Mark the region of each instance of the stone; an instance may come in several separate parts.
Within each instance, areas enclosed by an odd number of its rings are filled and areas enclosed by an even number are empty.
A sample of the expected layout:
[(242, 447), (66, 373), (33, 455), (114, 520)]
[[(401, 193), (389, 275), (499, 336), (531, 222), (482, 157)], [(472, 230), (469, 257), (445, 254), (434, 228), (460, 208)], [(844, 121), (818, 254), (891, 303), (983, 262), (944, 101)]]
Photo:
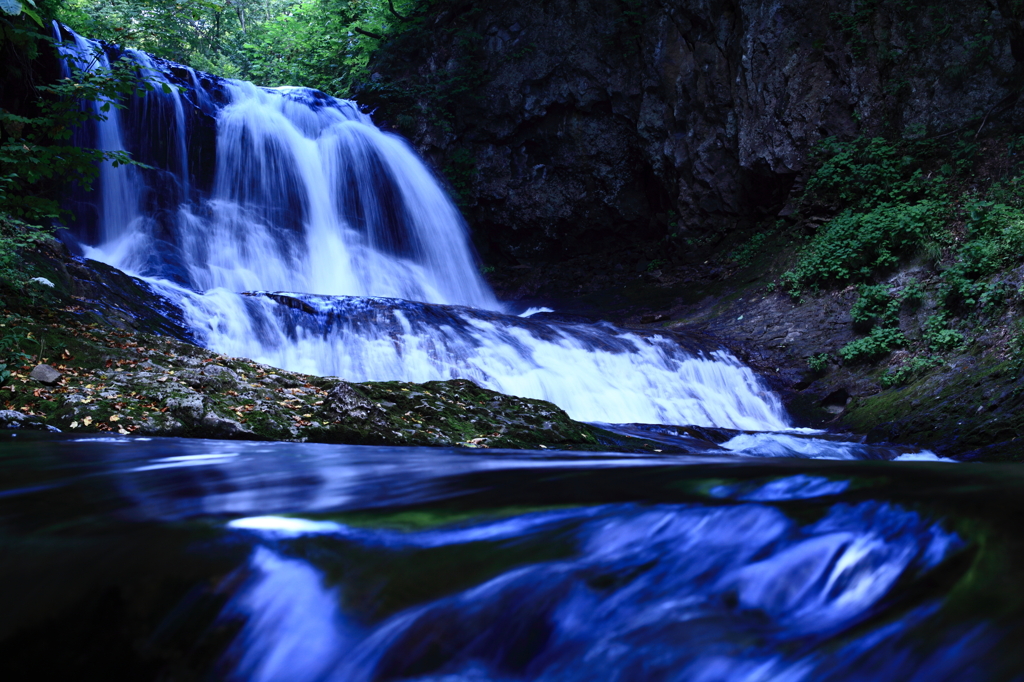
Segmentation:
[(62, 379), (62, 374), (53, 367), (47, 364), (39, 364), (30, 372), (30, 378), (45, 385), (52, 386), (56, 385)]
[(328, 393), (325, 403), (327, 408), (347, 418), (362, 421), (366, 420), (381, 410), (364, 397), (348, 384), (340, 381)]
[(202, 419), (200, 425), (205, 437), (225, 439), (249, 439), (254, 437), (254, 432), (237, 421), (221, 417), (211, 412), (205, 415)]
[(166, 401), (165, 405), (172, 414), (187, 424), (194, 424), (200, 422), (206, 412), (205, 400), (204, 396), (197, 394), (171, 398)]
[(25, 429), (55, 432), (61, 432), (55, 427), (42, 423), (39, 418), (13, 410), (0, 410), (0, 429)]

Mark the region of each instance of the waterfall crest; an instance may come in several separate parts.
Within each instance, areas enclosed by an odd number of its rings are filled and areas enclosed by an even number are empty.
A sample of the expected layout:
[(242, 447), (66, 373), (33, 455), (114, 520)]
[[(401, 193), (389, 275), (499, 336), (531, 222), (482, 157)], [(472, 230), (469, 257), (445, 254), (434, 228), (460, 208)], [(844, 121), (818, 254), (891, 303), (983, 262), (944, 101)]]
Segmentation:
[[(102, 171), (92, 220), (73, 228), (84, 254), (145, 279), (181, 309), (198, 340), (215, 350), (306, 373), (338, 376), (351, 381), (467, 379), (505, 393), (553, 401), (576, 419), (589, 421), (688, 424), (755, 430), (785, 430), (788, 422), (779, 400), (764, 388), (752, 372), (727, 353), (686, 349), (669, 336), (641, 335), (605, 325), (572, 324), (506, 315), (478, 271), (462, 218), (442, 188), (404, 140), (378, 129), (356, 104), (303, 88), (261, 88), (246, 82), (217, 78), (134, 51), (120, 52), (55, 25), (57, 36), (70, 35), (62, 50), (87, 67), (109, 67), (113, 58), (133, 59), (148, 90), (78, 135), (77, 143), (130, 152), (150, 168), (105, 166)], [(283, 305), (273, 297), (247, 292), (303, 292), (286, 296), (295, 305)]]

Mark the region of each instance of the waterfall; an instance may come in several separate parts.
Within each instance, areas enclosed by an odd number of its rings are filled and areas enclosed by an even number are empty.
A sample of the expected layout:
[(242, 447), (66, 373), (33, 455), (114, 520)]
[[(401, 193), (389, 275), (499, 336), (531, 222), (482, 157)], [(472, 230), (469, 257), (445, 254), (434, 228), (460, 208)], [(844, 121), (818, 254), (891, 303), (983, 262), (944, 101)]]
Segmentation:
[[(250, 83), (214, 77), (134, 51), (123, 52), (56, 27), (73, 38), (62, 49), (83, 64), (95, 53), (97, 66), (109, 67), (112, 57), (133, 60), (149, 90), (96, 124), (91, 140), (82, 132), (77, 143), (130, 152), (150, 168), (103, 167), (97, 195), (96, 227), (74, 226), (83, 254), (143, 278), (182, 309), (196, 337), (213, 350), (307, 373), (338, 376), (353, 381), (467, 378), (496, 391), (553, 401), (575, 418), (588, 421), (693, 424), (755, 430), (785, 430), (788, 422), (780, 403), (748, 369), (727, 353), (686, 349), (669, 335), (643, 335), (604, 325), (566, 323), (542, 314), (526, 319), (506, 314), (478, 272), (461, 215), (427, 168), (403, 139), (378, 129), (357, 104), (303, 88), (260, 88)], [(302, 292), (252, 296), (251, 292)]]

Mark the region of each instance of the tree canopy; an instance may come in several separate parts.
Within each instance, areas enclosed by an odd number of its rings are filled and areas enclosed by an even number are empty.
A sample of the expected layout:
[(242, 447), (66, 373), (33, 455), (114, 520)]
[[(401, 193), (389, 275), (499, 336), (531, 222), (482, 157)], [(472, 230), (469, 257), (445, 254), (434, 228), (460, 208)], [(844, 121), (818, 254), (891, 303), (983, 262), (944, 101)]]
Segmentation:
[(314, 87), (336, 96), (347, 96), (358, 81), (365, 77), (369, 56), (383, 38), (394, 32), (417, 4), (417, 0), (63, 0), (54, 8), (56, 17), (83, 35), (138, 49), (218, 75), (249, 80), (265, 86), (296, 85)]

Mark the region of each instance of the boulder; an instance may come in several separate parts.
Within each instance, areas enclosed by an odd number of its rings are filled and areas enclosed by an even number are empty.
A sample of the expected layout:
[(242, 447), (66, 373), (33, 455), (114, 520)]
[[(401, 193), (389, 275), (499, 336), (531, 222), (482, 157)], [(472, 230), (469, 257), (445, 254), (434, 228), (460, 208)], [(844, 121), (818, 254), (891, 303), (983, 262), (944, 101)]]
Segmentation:
[(53, 367), (47, 364), (39, 364), (30, 372), (30, 378), (43, 384), (49, 386), (54, 386), (61, 380), (62, 374)]

